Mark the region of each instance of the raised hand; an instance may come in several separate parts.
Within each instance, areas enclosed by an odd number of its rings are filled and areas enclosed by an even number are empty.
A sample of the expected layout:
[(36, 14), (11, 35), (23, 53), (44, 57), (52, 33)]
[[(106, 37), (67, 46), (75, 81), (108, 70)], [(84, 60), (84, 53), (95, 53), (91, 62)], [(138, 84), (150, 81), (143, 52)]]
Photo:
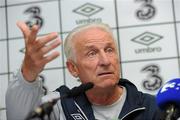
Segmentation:
[(40, 72), (42, 71), (46, 64), (58, 57), (60, 53), (57, 51), (51, 52), (53, 53), (48, 54), (49, 52), (57, 47), (61, 44), (61, 41), (58, 36), (58, 33), (54, 32), (48, 34), (43, 36), (44, 37), (37, 37), (37, 32), (38, 34), (39, 29), (37, 25), (34, 25), (31, 29), (23, 22), (19, 21), (18, 20), (17, 25), (23, 33), (25, 41), (25, 55), (24, 60), (22, 66), (22, 73), (25, 79), (30, 82), (34, 81), (37, 77)]

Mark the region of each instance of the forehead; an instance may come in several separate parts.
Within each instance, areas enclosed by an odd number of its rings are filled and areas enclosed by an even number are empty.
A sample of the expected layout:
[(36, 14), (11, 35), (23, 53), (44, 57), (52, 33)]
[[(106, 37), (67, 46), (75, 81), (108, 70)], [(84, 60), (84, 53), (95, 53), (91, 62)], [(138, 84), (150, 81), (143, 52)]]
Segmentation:
[(75, 44), (78, 45), (87, 45), (93, 43), (91, 44), (96, 43), (98, 44), (99, 43), (103, 43), (107, 42), (110, 43), (114, 43), (114, 39), (111, 33), (110, 33), (106, 31), (101, 28), (89, 28), (85, 30), (78, 33), (75, 37), (76, 41), (75, 39)]

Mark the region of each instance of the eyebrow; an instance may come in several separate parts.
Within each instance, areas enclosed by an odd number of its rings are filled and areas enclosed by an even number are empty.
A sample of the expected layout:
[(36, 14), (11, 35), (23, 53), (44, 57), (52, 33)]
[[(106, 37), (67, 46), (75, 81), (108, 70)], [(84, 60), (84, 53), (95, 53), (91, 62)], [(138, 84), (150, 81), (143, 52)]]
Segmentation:
[[(94, 45), (85, 45), (85, 47), (90, 48), (88, 49), (93, 48), (96, 46)], [(105, 46), (113, 46), (113, 43), (111, 42), (107, 42)]]
[(93, 45), (89, 45), (85, 46), (88, 50), (89, 49), (97, 48)]

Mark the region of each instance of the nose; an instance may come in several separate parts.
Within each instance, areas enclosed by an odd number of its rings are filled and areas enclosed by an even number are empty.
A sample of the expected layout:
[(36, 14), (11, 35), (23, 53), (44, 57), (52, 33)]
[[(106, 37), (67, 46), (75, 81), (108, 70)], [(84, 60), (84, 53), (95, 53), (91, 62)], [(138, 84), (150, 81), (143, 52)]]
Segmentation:
[(106, 66), (110, 65), (110, 61), (108, 56), (105, 52), (101, 52), (100, 56), (99, 57), (99, 64), (102, 66)]

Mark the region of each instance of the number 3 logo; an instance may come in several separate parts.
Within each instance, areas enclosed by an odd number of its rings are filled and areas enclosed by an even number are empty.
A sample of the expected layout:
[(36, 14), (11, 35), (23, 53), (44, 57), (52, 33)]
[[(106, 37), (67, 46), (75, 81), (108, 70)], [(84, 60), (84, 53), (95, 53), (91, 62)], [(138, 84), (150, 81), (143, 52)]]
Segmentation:
[(154, 17), (156, 12), (156, 10), (154, 6), (152, 4), (152, 0), (135, 0), (139, 2), (139, 1), (144, 2), (141, 6), (141, 8), (136, 11), (136, 16), (141, 20), (148, 20)]
[(41, 16), (41, 11), (40, 7), (36, 6), (31, 6), (33, 7), (30, 7), (23, 12), (26, 14), (30, 14), (29, 20), (27, 21), (26, 22), (26, 23), (30, 28), (35, 24), (39, 26), (41, 28), (43, 25), (43, 20)]
[(156, 90), (160, 88), (162, 84), (162, 79), (159, 74), (160, 70), (158, 66), (156, 65), (149, 65), (145, 67), (140, 71), (144, 72), (148, 72), (148, 76), (147, 77), (143, 82), (143, 87), (148, 90)]

